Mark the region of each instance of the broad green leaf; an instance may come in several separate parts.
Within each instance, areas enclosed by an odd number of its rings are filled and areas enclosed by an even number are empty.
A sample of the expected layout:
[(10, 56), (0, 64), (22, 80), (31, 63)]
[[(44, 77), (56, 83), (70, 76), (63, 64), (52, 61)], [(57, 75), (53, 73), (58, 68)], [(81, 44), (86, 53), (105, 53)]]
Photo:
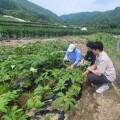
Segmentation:
[(64, 97), (65, 96), (64, 93), (60, 92), (57, 94), (57, 95), (61, 97)]
[(58, 98), (54, 101), (54, 105), (56, 108), (60, 107), (60, 106), (62, 103), (64, 99), (64, 97), (60, 97)]
[(75, 109), (75, 105), (70, 101), (70, 109), (73, 110)]
[(70, 104), (69, 101), (67, 101), (64, 106), (64, 111), (66, 112), (69, 108)]

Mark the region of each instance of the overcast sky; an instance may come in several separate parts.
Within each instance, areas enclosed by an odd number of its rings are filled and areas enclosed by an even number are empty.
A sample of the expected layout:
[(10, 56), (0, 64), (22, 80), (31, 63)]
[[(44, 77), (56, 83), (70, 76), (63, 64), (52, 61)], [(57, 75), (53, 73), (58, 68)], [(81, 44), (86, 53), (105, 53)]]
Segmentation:
[(85, 12), (90, 11), (88, 12), (97, 11), (101, 11), (112, 10), (116, 7), (120, 7), (120, 0), (27, 0), (30, 1), (42, 7), (51, 11), (59, 16), (65, 14), (75, 13), (80, 12)]

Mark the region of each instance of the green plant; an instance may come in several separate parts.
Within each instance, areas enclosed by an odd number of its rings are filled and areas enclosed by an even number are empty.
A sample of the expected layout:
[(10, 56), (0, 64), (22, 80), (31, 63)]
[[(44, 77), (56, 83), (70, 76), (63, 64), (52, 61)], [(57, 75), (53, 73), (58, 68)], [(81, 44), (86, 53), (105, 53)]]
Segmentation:
[(31, 81), (32, 80), (26, 79), (24, 83), (24, 87), (27, 88), (32, 84)]
[(70, 110), (74, 110), (75, 108), (75, 104), (77, 104), (77, 101), (73, 98), (69, 99), (65, 99), (68, 101), (65, 103), (64, 110), (65, 112), (70, 109)]
[(53, 114), (47, 114), (44, 119), (46, 120), (50, 120), (52, 118)]
[(81, 70), (78, 68), (75, 69), (70, 71), (70, 77), (73, 83), (78, 82), (76, 83), (81, 83), (84, 79), (83, 73), (82, 70)]
[(85, 60), (84, 61), (84, 62), (82, 66), (81, 65), (81, 70), (84, 71), (85, 71), (87, 67), (91, 65), (91, 63), (89, 61)]
[(60, 79), (56, 86), (54, 87), (54, 91), (60, 91), (58, 90), (62, 91), (62, 89), (64, 89), (66, 84), (64, 83), (67, 82), (63, 79)]
[(9, 88), (9, 84), (5, 83), (4, 82), (1, 86), (0, 84), (0, 94), (6, 92)]
[(72, 96), (71, 93), (66, 92), (66, 96), (64, 93), (60, 92), (61, 93), (56, 94), (60, 97), (58, 98), (54, 101), (54, 105), (57, 109), (58, 108), (63, 104), (64, 104), (64, 110), (65, 112), (70, 109), (70, 110), (74, 110), (75, 106), (76, 103), (77, 105), (77, 101), (73, 98), (73, 94)]
[[(30, 110), (34, 107), (37, 108), (44, 107), (44, 99), (49, 99), (54, 96), (59, 96), (56, 100), (60, 105), (59, 104), (60, 108), (62, 103), (66, 107), (64, 108), (65, 112), (68, 109), (73, 109), (75, 104), (76, 104), (74, 97), (78, 95), (79, 91), (81, 90), (80, 85), (80, 84), (83, 79), (82, 72), (80, 68), (72, 70), (68, 69), (63, 69), (65, 68), (58, 69), (62, 64), (62, 62), (63, 56), (65, 52), (64, 52), (67, 48), (68, 44), (67, 42), (63, 42), (63, 43), (53, 41), (55, 42), (49, 42), (43, 43), (43, 42), (31, 44), (21, 45), (14, 47), (8, 46), (10, 47), (0, 48), (2, 52), (2, 54), (6, 56), (1, 62), (0, 60), (0, 81), (11, 81), (11, 89), (15, 89), (14, 88), (12, 84), (22, 80), (23, 86), (27, 89), (30, 85), (34, 84), (36, 85), (32, 88), (29, 93), (22, 93), (30, 98), (27, 101), (25, 106), (24, 106), (18, 101), (15, 99), (19, 96), (19, 92), (16, 92), (10, 91), (9, 94), (7, 93), (0, 98), (0, 103), (2, 103), (1, 108), (0, 106), (0, 111), (4, 113), (8, 110), (8, 106), (11, 107), (10, 101), (13, 105), (18, 104), (20, 104), (20, 107)], [(64, 97), (56, 93), (63, 92), (64, 96)], [(60, 50), (62, 49), (63, 51)], [(58, 52), (53, 52), (56, 51)]]
[(40, 85), (38, 85), (38, 87), (34, 90), (34, 94), (38, 94), (38, 93), (50, 91), (52, 89), (48, 86), (46, 86), (44, 87)]
[(24, 93), (24, 95), (29, 97), (30, 98), (34, 96), (34, 93), (33, 93), (27, 92), (29, 93)]
[(69, 95), (76, 96), (79, 94), (79, 93), (81, 89), (81, 88), (80, 84), (76, 83), (72, 84), (71, 87), (69, 87), (68, 92), (69, 93), (71, 94)]
[(57, 78), (58, 79), (61, 72), (59, 69), (54, 69), (53, 71), (52, 69), (51, 75), (56, 79)]
[(7, 108), (5, 113), (2, 117), (2, 119), (7, 120), (27, 120), (27, 116), (25, 114), (22, 109), (18, 109), (18, 106), (14, 105), (16, 106), (14, 106), (11, 108)]
[(26, 102), (27, 109), (30, 109), (34, 107), (37, 108), (43, 107), (44, 106), (44, 102), (41, 102), (42, 97), (39, 95), (36, 95), (32, 96), (32, 97), (28, 99), (27, 104)]
[(3, 94), (3, 95), (0, 96), (0, 104), (1, 102), (0, 107), (0, 111), (5, 112), (7, 111), (7, 104), (11, 101), (15, 99), (19, 96), (18, 93), (20, 90), (14, 90), (11, 92), (12, 91), (8, 91), (8, 92)]
[(35, 83), (37, 83), (41, 81), (43, 81), (45, 87), (46, 83), (45, 85), (46, 81), (50, 81), (51, 77), (49, 75), (51, 71), (52, 70), (48, 69), (40, 75), (36, 80), (35, 78)]

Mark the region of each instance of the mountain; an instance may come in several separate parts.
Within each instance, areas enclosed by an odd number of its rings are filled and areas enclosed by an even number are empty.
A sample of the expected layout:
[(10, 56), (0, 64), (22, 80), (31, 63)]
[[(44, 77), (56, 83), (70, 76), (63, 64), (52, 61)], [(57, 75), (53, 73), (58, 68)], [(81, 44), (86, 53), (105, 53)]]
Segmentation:
[(91, 26), (105, 28), (111, 27), (112, 28), (120, 26), (120, 7), (118, 7), (113, 10), (111, 10), (103, 12), (96, 11), (94, 12), (84, 12), (72, 14), (64, 15), (63, 15), (59, 17), (65, 21), (65, 22), (73, 25), (84, 26)]
[(27, 21), (36, 22), (43, 22), (58, 23), (62, 22), (62, 21), (57, 15), (46, 9), (44, 9), (44, 8), (33, 3), (28, 1), (29, 0), (0, 0), (0, 16), (2, 15), (6, 15), (11, 16), (22, 19)]

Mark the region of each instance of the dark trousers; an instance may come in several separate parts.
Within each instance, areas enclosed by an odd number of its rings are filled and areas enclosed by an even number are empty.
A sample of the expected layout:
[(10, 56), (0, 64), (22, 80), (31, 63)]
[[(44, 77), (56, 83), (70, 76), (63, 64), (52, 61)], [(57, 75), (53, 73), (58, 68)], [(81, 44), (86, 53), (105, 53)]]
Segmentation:
[(99, 76), (96, 75), (92, 73), (89, 73), (88, 76), (88, 80), (94, 84), (95, 85), (103, 85), (105, 83), (112, 83), (106, 78), (107, 77), (103, 75)]

